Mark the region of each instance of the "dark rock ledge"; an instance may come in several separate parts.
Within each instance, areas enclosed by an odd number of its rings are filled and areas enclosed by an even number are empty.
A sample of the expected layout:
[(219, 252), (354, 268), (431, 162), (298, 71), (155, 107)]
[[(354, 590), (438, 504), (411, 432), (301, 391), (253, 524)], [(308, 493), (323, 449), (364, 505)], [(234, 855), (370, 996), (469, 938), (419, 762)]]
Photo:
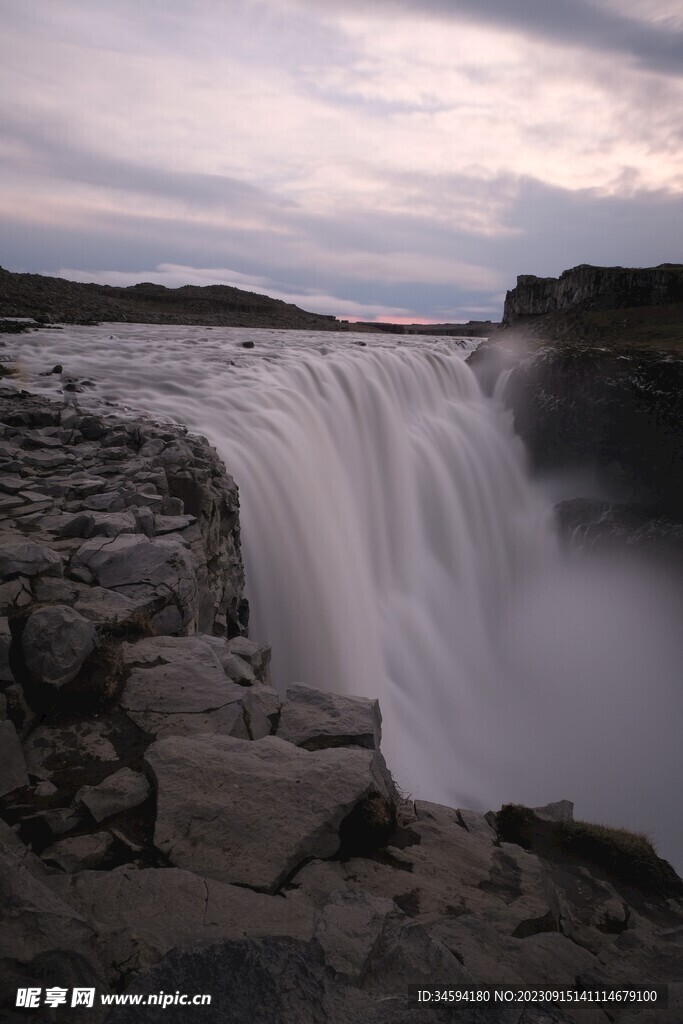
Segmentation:
[[(376, 700), (331, 695), (297, 683), (283, 700), (269, 683), (269, 647), (247, 637), (236, 488), (209, 443), (178, 428), (89, 415), (6, 389), (0, 396), (0, 864), (3, 921), (0, 930), (0, 972), (7, 1021), (26, 1019), (13, 1005), (17, 986), (96, 986), (102, 991), (212, 993), (213, 1005), (192, 1013), (204, 1022), (396, 1024), (425, 1020), (525, 1024), (683, 1019), (683, 914), (680, 878), (637, 841), (633, 852), (573, 825), (566, 800), (542, 810), (489, 815), (404, 798), (397, 792), (380, 752), (380, 714)], [(643, 1010), (506, 1006), (425, 1009), (407, 1001), (407, 985), (546, 987), (649, 985), (670, 983), (673, 1017)], [(183, 1011), (140, 1008), (109, 1011), (111, 1023), (190, 1019)], [(30, 1019), (71, 1021), (78, 1012), (40, 1010)], [(87, 1019), (102, 1022), (105, 1011), (94, 1009)]]

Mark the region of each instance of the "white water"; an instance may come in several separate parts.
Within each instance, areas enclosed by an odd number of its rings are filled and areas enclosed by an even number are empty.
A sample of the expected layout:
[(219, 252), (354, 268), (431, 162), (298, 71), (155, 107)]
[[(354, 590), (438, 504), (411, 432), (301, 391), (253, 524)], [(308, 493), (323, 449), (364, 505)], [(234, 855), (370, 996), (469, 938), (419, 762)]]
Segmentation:
[[(181, 421), (212, 439), (239, 484), (252, 637), (271, 642), (277, 686), (300, 680), (329, 690), (379, 697), (384, 720), (383, 752), (400, 786), (417, 797), (488, 810), (510, 801), (538, 804), (569, 797), (581, 817), (645, 830), (663, 855), (683, 867), (683, 839), (678, 801), (681, 773), (680, 595), (668, 580), (643, 567), (563, 556), (553, 533), (550, 499), (527, 475), (523, 449), (501, 404), (484, 396), (453, 339), (372, 337), (337, 334), (110, 325), (31, 333), (11, 342), (31, 389), (60, 390), (60, 377), (36, 375), (60, 361), (67, 375), (90, 378), (96, 385), (76, 398), (84, 408), (112, 403)], [(241, 348), (245, 337), (256, 341), (253, 351)]]

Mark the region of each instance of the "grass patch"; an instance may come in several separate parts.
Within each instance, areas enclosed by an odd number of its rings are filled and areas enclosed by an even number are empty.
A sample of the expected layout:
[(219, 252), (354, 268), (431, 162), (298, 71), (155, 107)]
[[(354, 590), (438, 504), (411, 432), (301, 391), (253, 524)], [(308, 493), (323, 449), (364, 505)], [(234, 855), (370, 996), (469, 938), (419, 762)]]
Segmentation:
[(521, 805), (509, 804), (503, 806), (496, 816), (496, 830), (500, 841), (513, 843), (533, 852), (551, 862), (579, 861), (599, 867), (610, 880), (632, 886), (649, 896), (665, 899), (683, 897), (683, 882), (668, 862), (660, 858), (645, 835), (627, 830), (583, 821), (549, 822), (541, 819), (529, 808)]
[(645, 835), (623, 829), (580, 821), (563, 823), (558, 827), (564, 848), (573, 854), (597, 864), (610, 872), (620, 881), (636, 887), (650, 895), (666, 898), (675, 898), (683, 896), (683, 882), (669, 864), (658, 856), (654, 848)]

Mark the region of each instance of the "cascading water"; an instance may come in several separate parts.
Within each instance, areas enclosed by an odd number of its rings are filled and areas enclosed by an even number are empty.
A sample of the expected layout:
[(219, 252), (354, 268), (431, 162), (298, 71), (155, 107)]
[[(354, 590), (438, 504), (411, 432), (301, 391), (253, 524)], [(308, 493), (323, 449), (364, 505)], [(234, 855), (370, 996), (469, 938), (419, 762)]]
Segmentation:
[[(107, 401), (182, 421), (212, 439), (238, 483), (252, 635), (272, 644), (276, 684), (303, 681), (328, 690), (379, 697), (384, 720), (383, 751), (402, 789), (426, 799), (484, 809), (512, 801), (536, 804), (569, 797), (583, 817), (646, 830), (680, 869), (683, 847), (679, 818), (671, 809), (682, 767), (679, 739), (683, 694), (679, 679), (680, 642), (677, 638), (680, 593), (652, 568), (563, 555), (554, 536), (550, 500), (527, 474), (523, 449), (499, 398), (486, 399), (453, 339), (393, 339), (304, 333), (110, 325), (28, 335), (16, 346), (28, 382), (33, 388), (53, 389), (59, 381), (36, 373), (59, 361), (71, 375), (88, 376), (95, 386), (77, 401), (100, 407)], [(244, 337), (256, 341), (249, 353), (241, 347)]]

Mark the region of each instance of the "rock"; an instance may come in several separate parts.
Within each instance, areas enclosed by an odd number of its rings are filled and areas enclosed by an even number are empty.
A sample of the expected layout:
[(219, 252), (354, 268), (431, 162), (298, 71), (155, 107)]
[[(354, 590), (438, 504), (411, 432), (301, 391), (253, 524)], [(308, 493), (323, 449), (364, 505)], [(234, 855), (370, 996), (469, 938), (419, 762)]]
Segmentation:
[[(116, 723), (109, 716), (103, 715), (96, 719), (46, 720), (35, 729), (25, 741), (25, 750), (29, 771), (33, 774), (43, 773), (48, 775), (66, 768), (81, 768), (97, 775), (98, 782), (111, 773), (119, 758), (112, 740), (117, 740)], [(135, 728), (128, 722), (130, 730)]]
[(228, 680), (211, 644), (201, 636), (188, 637), (155, 637), (123, 645), (123, 655), (128, 677), (121, 699), (121, 706), (139, 727), (156, 736), (172, 734), (181, 735), (197, 732), (220, 732), (248, 739), (249, 733), (243, 715), (245, 690)]
[(157, 792), (157, 813), (154, 842), (173, 864), (221, 880), (273, 893), (296, 867), (311, 856), (330, 857), (340, 848), (339, 830), (342, 822), (361, 799), (374, 791), (390, 796), (383, 763), (376, 753), (360, 749), (307, 752), (270, 735), (251, 744), (225, 736), (199, 735), (188, 737), (169, 737), (154, 743), (144, 757), (154, 776)]
[[(104, 985), (103, 971), (94, 951), (95, 930), (67, 903), (60, 899), (45, 884), (39, 870), (33, 866), (36, 859), (16, 840), (10, 845), (0, 842), (0, 889), (2, 893), (3, 923), (0, 929), (0, 975), (3, 979), (3, 993), (11, 993), (14, 1002), (17, 987), (32, 985)], [(98, 1013), (93, 1013), (93, 1021), (102, 1020)]]
[(114, 842), (113, 837), (107, 832), (98, 832), (92, 834), (59, 840), (42, 852), (42, 859), (48, 864), (54, 864), (67, 873), (77, 872), (92, 868), (101, 868)]
[(10, 793), (29, 784), (29, 778), (24, 754), (14, 724), (7, 720), (1, 720), (0, 725), (0, 797)]
[(36, 797), (45, 798), (52, 797), (58, 792), (56, 786), (52, 783), (48, 781), (43, 781), (36, 786), (34, 790), (34, 794)]
[(22, 839), (36, 848), (41, 849), (84, 824), (86, 815), (82, 808), (64, 807), (56, 807), (23, 818), (21, 825), (21, 831)]
[(63, 558), (48, 546), (10, 534), (0, 535), (0, 576), (5, 580), (17, 576), (31, 577), (43, 574), (50, 576), (63, 576)]
[(539, 807), (532, 808), (535, 815), (545, 821), (564, 822), (569, 822), (574, 820), (573, 816), (574, 802), (567, 800), (562, 800)]
[(346, 975), (357, 984), (363, 980), (368, 961), (389, 918), (401, 919), (405, 917), (392, 900), (369, 896), (364, 890), (345, 889), (333, 892), (324, 906), (316, 924), (315, 938), (323, 950), (327, 962), (337, 973)]
[(81, 801), (98, 823), (113, 815), (137, 806), (146, 800), (150, 792), (149, 782), (143, 774), (127, 768), (122, 768), (96, 786), (85, 786), (77, 792), (76, 799)]
[(509, 324), (521, 317), (539, 315), (563, 308), (593, 303), (607, 308), (662, 304), (683, 301), (683, 270), (679, 264), (645, 268), (599, 267), (583, 264), (565, 271), (557, 278), (542, 278), (531, 275), (519, 275), (516, 288), (507, 292), (503, 317), (503, 324)]
[[(409, 1001), (404, 986), (379, 995), (360, 989), (329, 967), (317, 942), (306, 944), (293, 938), (269, 938), (230, 940), (176, 949), (133, 985), (129, 991), (147, 993), (185, 991), (212, 992), (211, 1005), (201, 1007), (201, 1017), (206, 1024), (285, 1024), (424, 1024), (425, 1008)], [(165, 1019), (162, 1008), (142, 1005), (132, 1010), (119, 1007), (108, 1017), (108, 1024), (158, 1024)], [(458, 1009), (458, 1024), (518, 1024), (521, 1011), (496, 1008), (496, 1016), (479, 1010)], [(428, 1018), (431, 1024), (445, 1024), (454, 1020), (451, 1008), (429, 1007)]]
[(270, 671), (271, 649), (269, 645), (260, 643), (243, 636), (236, 636), (229, 640), (227, 645), (230, 653), (236, 656), (250, 665), (257, 680), (264, 685), (270, 685)]
[(94, 650), (96, 633), (94, 624), (67, 605), (56, 605), (39, 609), (30, 615), (22, 637), (22, 646), (27, 667), (36, 681), (58, 688), (72, 681), (78, 674), (85, 660)]
[(84, 871), (67, 876), (53, 876), (48, 883), (53, 891), (72, 906), (98, 930), (98, 948), (112, 980), (118, 979), (123, 969), (128, 974), (148, 969), (173, 948), (194, 941), (207, 941), (223, 938), (286, 936), (308, 940), (313, 934), (315, 916), (313, 908), (306, 900), (295, 896), (286, 899), (270, 896), (202, 877), (178, 868), (132, 870), (125, 868), (111, 873)]
[(356, 746), (379, 750), (381, 731), (381, 716), (377, 700), (332, 694), (301, 684), (294, 684), (287, 689), (286, 700), (282, 706), (277, 735), (283, 739), (309, 750), (314, 750), (338, 746)]
[(152, 591), (166, 604), (180, 609), (178, 622), (189, 631), (194, 630), (198, 613), (197, 600), (198, 585), (192, 558), (182, 541), (175, 535), (152, 539), (136, 534), (124, 534), (110, 540), (97, 538), (86, 540), (72, 560), (71, 571), (87, 570), (101, 587), (114, 589), (135, 599), (145, 591)]
[(5, 683), (10, 683), (14, 682), (14, 678), (10, 664), (10, 651), (12, 642), (12, 638), (8, 618), (4, 616), (0, 616), (0, 682)]
[(58, 532), (58, 536), (87, 538), (94, 537), (116, 537), (121, 534), (136, 533), (136, 520), (133, 514), (127, 511), (111, 512), (85, 511), (69, 518)]

